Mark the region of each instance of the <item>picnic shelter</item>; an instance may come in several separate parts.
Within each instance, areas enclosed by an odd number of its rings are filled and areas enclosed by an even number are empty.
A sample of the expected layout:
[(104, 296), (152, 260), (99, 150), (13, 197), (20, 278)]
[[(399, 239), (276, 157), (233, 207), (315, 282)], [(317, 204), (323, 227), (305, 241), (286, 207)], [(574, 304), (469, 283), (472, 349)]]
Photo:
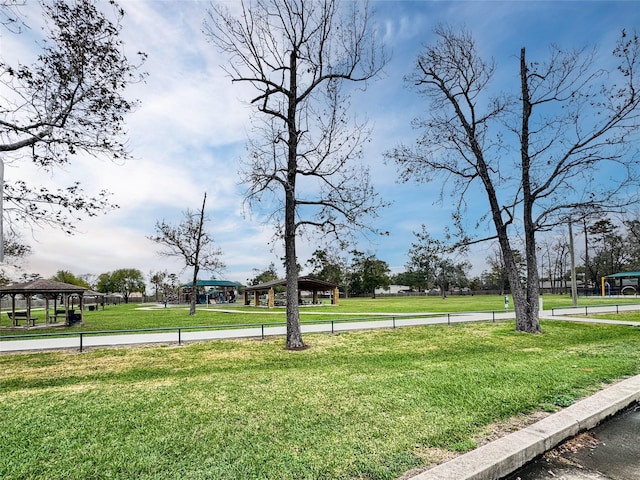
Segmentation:
[[(37, 318), (34, 313), (32, 307), (34, 297), (39, 296), (45, 300), (44, 315), (45, 324), (59, 323), (60, 318), (66, 326), (83, 320), (82, 315), (85, 294), (89, 291), (84, 287), (45, 279), (38, 279), (32, 281), (0, 287), (0, 298), (7, 295), (11, 297), (11, 309), (6, 312), (11, 320), (11, 326), (19, 326), (19, 321), (24, 321), (27, 326), (35, 326)], [(19, 295), (25, 298), (25, 309), (18, 310), (16, 299)], [(79, 300), (79, 311), (76, 312), (72, 302), (76, 296)]]
[[(304, 276), (298, 278), (298, 291), (307, 291), (312, 292), (312, 304), (319, 304), (318, 298), (320, 292), (330, 292), (331, 300), (332, 305), (339, 305), (339, 294), (338, 285), (312, 277)], [(280, 279), (264, 283), (245, 287), (244, 292), (244, 305), (250, 305), (249, 293), (253, 293), (253, 298), (254, 306), (260, 306), (260, 294), (267, 293), (267, 304), (268, 308), (275, 308), (275, 294), (274, 287), (279, 286), (286, 286), (286, 279)]]

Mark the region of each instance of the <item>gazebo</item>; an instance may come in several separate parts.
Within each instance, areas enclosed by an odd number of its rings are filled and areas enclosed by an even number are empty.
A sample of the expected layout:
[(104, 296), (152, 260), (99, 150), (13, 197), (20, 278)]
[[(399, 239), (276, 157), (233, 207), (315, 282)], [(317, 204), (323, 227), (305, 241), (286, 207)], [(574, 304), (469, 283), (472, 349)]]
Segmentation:
[[(29, 282), (0, 287), (0, 297), (7, 295), (11, 296), (11, 311), (7, 313), (12, 321), (12, 326), (18, 326), (19, 320), (24, 318), (27, 326), (34, 326), (36, 317), (32, 316), (32, 296), (41, 295), (45, 298), (45, 324), (56, 323), (57, 316), (63, 316), (65, 325), (69, 325), (74, 322), (83, 320), (82, 316), (84, 296), (87, 291), (85, 287), (49, 280), (38, 279)], [(24, 295), (27, 311), (16, 311), (16, 295)], [(79, 313), (75, 313), (74, 309), (70, 306), (70, 299), (74, 296), (79, 296)], [(53, 299), (53, 314), (50, 314), (50, 304)], [(62, 297), (62, 303), (58, 305), (58, 297)]]
[[(331, 305), (339, 305), (339, 294), (338, 285), (311, 277), (303, 277), (298, 277), (298, 287), (299, 291), (310, 291), (313, 295), (312, 304), (318, 304), (318, 293), (324, 291), (331, 291)], [(254, 292), (254, 305), (259, 307), (259, 296), (261, 292), (266, 292), (268, 297), (267, 304), (268, 308), (274, 308), (275, 304), (275, 299), (274, 286), (286, 286), (286, 279), (281, 279), (245, 287), (244, 294), (244, 305), (250, 305), (249, 292)]]

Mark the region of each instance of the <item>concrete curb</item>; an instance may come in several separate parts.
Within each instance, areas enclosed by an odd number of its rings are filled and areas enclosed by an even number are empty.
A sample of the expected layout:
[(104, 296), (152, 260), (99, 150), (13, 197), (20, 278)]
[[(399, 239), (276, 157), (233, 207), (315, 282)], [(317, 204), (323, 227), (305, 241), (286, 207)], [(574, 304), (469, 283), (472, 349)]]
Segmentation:
[(411, 480), (497, 480), (513, 472), (538, 456), (553, 448), (565, 440), (583, 431), (591, 429), (607, 418), (617, 413), (636, 401), (640, 401), (640, 375), (622, 381), (578, 402), (571, 406), (536, 423), (481, 447), (412, 477)]

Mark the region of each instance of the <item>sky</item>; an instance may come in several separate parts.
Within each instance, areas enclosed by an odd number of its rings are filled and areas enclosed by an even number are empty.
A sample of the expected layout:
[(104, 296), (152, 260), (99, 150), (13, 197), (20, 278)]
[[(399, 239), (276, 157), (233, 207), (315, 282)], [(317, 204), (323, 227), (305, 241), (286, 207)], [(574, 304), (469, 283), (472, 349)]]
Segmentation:
[[(248, 87), (232, 83), (221, 67), (227, 62), (202, 32), (209, 2), (193, 0), (119, 0), (126, 14), (121, 35), (130, 60), (141, 50), (149, 56), (142, 69), (149, 74), (144, 83), (130, 86), (125, 96), (140, 100), (140, 106), (126, 118), (127, 142), (133, 158), (122, 164), (90, 157), (78, 157), (70, 164), (51, 173), (36, 169), (26, 161), (11, 161), (5, 167), (5, 179), (60, 187), (78, 179), (89, 195), (108, 189), (119, 209), (80, 222), (73, 237), (51, 227), (23, 230), (24, 238), (33, 251), (22, 263), (22, 271), (4, 268), (14, 278), (23, 272), (49, 277), (60, 270), (95, 275), (123, 268), (138, 268), (147, 278), (151, 272), (181, 273), (183, 261), (159, 256), (160, 247), (148, 239), (158, 221), (179, 224), (186, 209), (198, 210), (207, 192), (207, 228), (222, 251), (226, 269), (215, 276), (243, 283), (273, 263), (283, 276), (281, 243), (273, 240), (273, 228), (258, 215), (243, 208), (244, 186), (238, 183), (238, 166), (251, 132), (251, 109), (246, 102), (253, 93)], [(430, 234), (437, 239), (450, 225), (455, 198), (446, 197), (440, 202), (440, 185), (399, 183), (396, 165), (385, 160), (384, 153), (398, 145), (412, 143), (420, 133), (411, 127), (411, 120), (425, 113), (426, 101), (404, 83), (421, 49), (434, 40), (433, 28), (441, 23), (470, 30), (482, 54), (495, 59), (500, 80), (512, 88), (518, 81), (518, 54), (526, 46), (529, 59), (544, 59), (552, 43), (568, 48), (599, 45), (603, 52), (610, 52), (622, 28), (640, 28), (640, 1), (425, 1), (384, 0), (371, 2), (378, 35), (391, 57), (382, 77), (352, 97), (353, 115), (368, 119), (373, 134), (365, 148), (363, 159), (370, 169), (374, 186), (389, 205), (371, 223), (389, 236), (362, 236), (356, 248), (386, 261), (394, 274), (404, 271), (414, 234), (425, 223)], [(19, 35), (1, 31), (0, 46), (3, 59), (25, 62), (37, 54), (42, 11), (36, 1), (28, 0), (21, 11), (30, 30)], [(471, 275), (479, 275), (485, 268), (490, 246), (485, 244), (470, 251)], [(298, 263), (303, 266), (316, 249), (328, 246), (302, 237), (298, 240)], [(478, 208), (484, 208), (481, 195), (476, 198)], [(189, 279), (188, 270), (180, 278)]]

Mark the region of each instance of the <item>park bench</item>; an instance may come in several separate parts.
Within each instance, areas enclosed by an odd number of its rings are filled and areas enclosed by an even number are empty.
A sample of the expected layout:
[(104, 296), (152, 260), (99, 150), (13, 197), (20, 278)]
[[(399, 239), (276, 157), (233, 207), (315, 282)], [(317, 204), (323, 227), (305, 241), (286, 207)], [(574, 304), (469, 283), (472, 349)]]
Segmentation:
[(27, 318), (27, 311), (18, 311), (16, 312), (7, 312), (8, 316), (14, 325), (19, 325), (19, 321), (23, 319), (26, 321), (27, 325), (35, 325), (35, 321), (37, 320), (37, 317), (31, 317)]

